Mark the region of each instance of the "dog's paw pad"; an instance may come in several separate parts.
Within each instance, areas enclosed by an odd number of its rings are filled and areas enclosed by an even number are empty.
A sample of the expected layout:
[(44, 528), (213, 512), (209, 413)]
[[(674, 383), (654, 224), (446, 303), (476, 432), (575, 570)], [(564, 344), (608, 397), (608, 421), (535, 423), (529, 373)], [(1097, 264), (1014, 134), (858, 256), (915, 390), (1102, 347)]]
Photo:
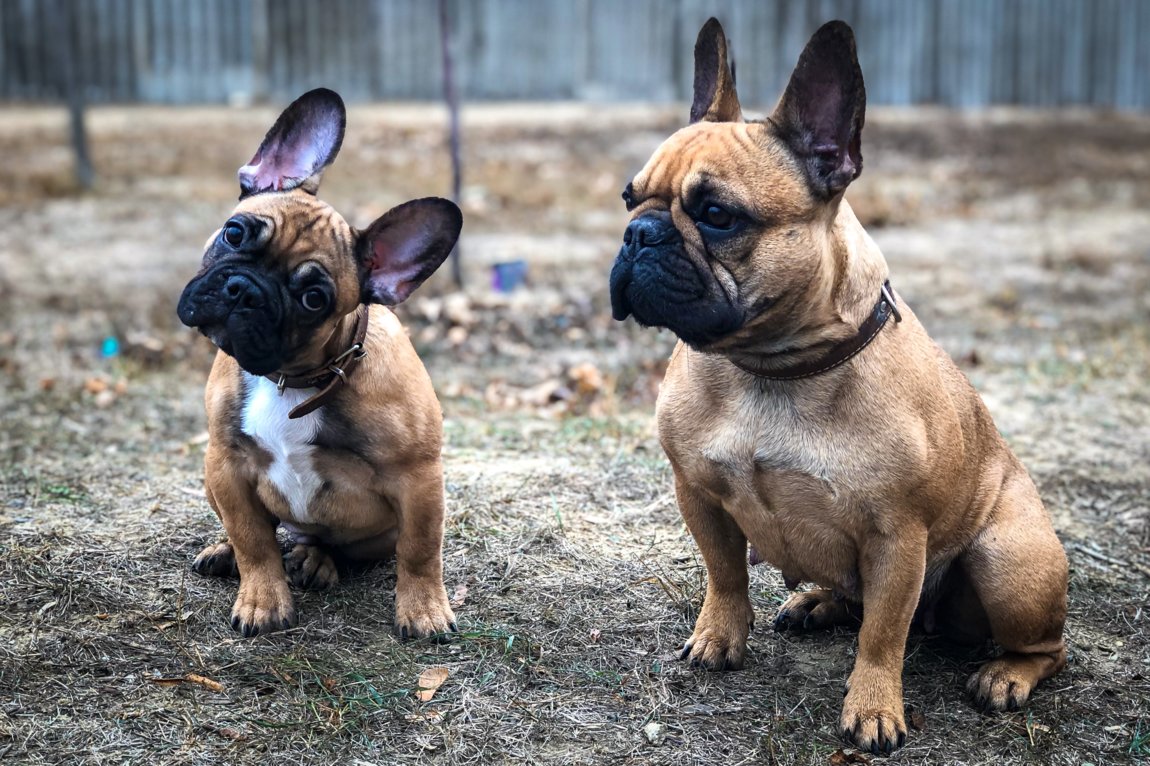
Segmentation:
[(209, 576), (232, 577), (237, 576), (238, 572), (235, 560), (233, 548), (229, 542), (223, 541), (205, 547), (196, 557), (192, 564), (193, 571), (200, 575)]
[(334, 559), (323, 549), (315, 545), (296, 544), (284, 557), (285, 571), (291, 585), (302, 589), (325, 590), (339, 583), (339, 575)]

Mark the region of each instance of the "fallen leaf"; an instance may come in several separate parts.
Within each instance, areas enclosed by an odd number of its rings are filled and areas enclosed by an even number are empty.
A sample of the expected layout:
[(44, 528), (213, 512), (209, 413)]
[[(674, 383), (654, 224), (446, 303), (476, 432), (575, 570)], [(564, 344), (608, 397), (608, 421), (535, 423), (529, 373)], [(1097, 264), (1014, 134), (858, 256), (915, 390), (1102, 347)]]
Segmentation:
[(830, 763), (834, 766), (844, 766), (847, 764), (870, 764), (870, 759), (858, 752), (852, 751), (848, 752), (841, 749), (830, 755)]
[(331, 692), (337, 687), (338, 683), (336, 679), (332, 678), (326, 678), (322, 680), (322, 684), (327, 691)]
[(218, 693), (222, 693), (224, 689), (223, 685), (217, 681), (198, 674), (189, 673), (182, 677), (158, 677), (149, 679), (151, 682), (161, 686), (175, 686), (184, 683), (191, 683), (199, 685)]
[(664, 734), (664, 726), (656, 722), (650, 722), (643, 727), (643, 733), (650, 744), (657, 745), (662, 741)]
[(445, 667), (434, 667), (424, 670), (420, 675), (418, 681), (418, 689), (416, 693), (417, 699), (422, 702), (430, 701), (438, 690), (449, 676), (449, 670)]
[(185, 674), (184, 680), (188, 682), (200, 685), (214, 692), (221, 693), (224, 691), (224, 686), (219, 682), (201, 675), (192, 673)]
[(911, 727), (917, 731), (924, 731), (926, 723), (925, 715), (920, 711), (914, 710), (910, 712), (909, 722)]
[(575, 366), (568, 371), (568, 377), (576, 384), (576, 388), (580, 394), (587, 394), (594, 393), (602, 389), (604, 384), (604, 378), (599, 369), (593, 364), (587, 362)]
[(460, 607), (465, 603), (469, 590), (468, 586), (465, 584), (461, 584), (456, 586), (450, 599), (450, 605), (453, 607)]
[(84, 390), (91, 394), (98, 394), (108, 389), (108, 382), (102, 378), (94, 377), (86, 380), (84, 384)]
[(590, 639), (592, 643), (599, 643), (601, 636), (601, 630), (596, 628), (591, 630), (590, 635)]

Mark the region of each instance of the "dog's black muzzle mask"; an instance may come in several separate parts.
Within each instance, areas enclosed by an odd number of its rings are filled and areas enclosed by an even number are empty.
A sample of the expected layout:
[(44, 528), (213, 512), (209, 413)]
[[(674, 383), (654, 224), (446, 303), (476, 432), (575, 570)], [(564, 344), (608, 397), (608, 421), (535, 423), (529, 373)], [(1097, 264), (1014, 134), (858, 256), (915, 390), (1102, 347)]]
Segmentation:
[(220, 263), (209, 268), (193, 279), (185, 288), (178, 303), (177, 313), (182, 323), (199, 330), (226, 353), (234, 357), (243, 369), (254, 375), (266, 375), (281, 369), (285, 361), (283, 330), (284, 301), (280, 288), (273, 280), (246, 264), (233, 262)]
[(682, 235), (674, 225), (669, 211), (657, 211), (642, 215), (631, 221), (624, 233), (623, 243), (610, 274), (610, 286), (613, 318), (622, 321), (632, 314), (642, 326), (666, 327), (691, 346), (701, 348), (737, 330), (743, 323), (742, 312), (729, 301), (709, 269), (695, 263), (688, 255)]

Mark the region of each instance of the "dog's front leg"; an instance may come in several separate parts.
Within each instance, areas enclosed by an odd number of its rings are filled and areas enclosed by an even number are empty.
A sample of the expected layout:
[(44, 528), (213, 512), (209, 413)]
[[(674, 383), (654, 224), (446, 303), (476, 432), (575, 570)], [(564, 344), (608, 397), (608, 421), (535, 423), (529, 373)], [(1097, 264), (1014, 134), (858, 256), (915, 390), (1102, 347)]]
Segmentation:
[(255, 487), (245, 477), (238, 475), (236, 467), (244, 462), (209, 447), (206, 459), (205, 483), (209, 500), (225, 528), (240, 577), (239, 593), (231, 613), (231, 626), (246, 637), (293, 627), (298, 620), (284, 570), (281, 552), (276, 537), (277, 520), (266, 509), (256, 495)]
[(682, 649), (681, 659), (690, 658), (692, 665), (701, 665), (710, 670), (740, 669), (744, 662), (748, 636), (754, 617), (748, 593), (749, 581), (746, 557), (747, 539), (735, 521), (722, 507), (690, 487), (676, 472), (676, 496), (681, 513), (703, 556), (708, 574), (706, 595), (692, 635)]
[(412, 470), (404, 480), (398, 501), (399, 531), (396, 547), (396, 565), (397, 569), (395, 630), (402, 639), (446, 634), (457, 630), (454, 615), (450, 607), (443, 582), (442, 548), (445, 516), (442, 470), (440, 464), (436, 463)]
[(875, 531), (869, 535), (859, 553), (859, 567), (863, 592), (863, 618), (855, 667), (849, 679), (840, 725), (844, 736), (855, 743), (860, 749), (888, 753), (903, 744), (906, 734), (902, 696), (902, 669), (908, 632), (922, 590), (926, 564), (926, 530), (904, 523), (892, 535)]

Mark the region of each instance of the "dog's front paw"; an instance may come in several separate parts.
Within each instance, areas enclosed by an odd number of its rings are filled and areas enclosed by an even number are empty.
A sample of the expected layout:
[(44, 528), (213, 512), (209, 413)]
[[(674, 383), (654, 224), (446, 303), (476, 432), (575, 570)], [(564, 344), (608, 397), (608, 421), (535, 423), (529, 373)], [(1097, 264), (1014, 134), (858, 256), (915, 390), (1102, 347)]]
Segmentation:
[(856, 667), (850, 678), (840, 721), (840, 730), (843, 737), (859, 749), (876, 754), (888, 754), (904, 744), (907, 732), (904, 716), (900, 681), (878, 671), (868, 671)]
[(192, 569), (198, 574), (206, 576), (235, 577), (238, 573), (232, 546), (226, 539), (220, 542), (207, 546), (197, 555), (192, 564)]
[(853, 615), (846, 601), (835, 598), (831, 590), (817, 589), (810, 591), (792, 594), (777, 612), (773, 625), (775, 631), (780, 632), (788, 630), (812, 630), (832, 627), (836, 625), (857, 622), (857, 617)]
[(240, 591), (231, 613), (231, 626), (245, 637), (250, 637), (290, 628), (297, 624), (297, 616), (287, 581), (283, 578), (265, 578), (259, 579), (247, 577), (241, 579)]
[(418, 584), (407, 583), (406, 586), (397, 586), (395, 632), (401, 639), (433, 637), (441, 643), (449, 640), (448, 634), (458, 631), (453, 612), (450, 607), (444, 586), (440, 583)]
[(707, 600), (696, 622), (693, 634), (681, 650), (680, 659), (689, 659), (692, 666), (701, 666), (713, 671), (742, 669), (744, 663), (749, 632), (753, 622), (753, 611), (749, 599), (745, 597), (727, 602), (714, 602)]
[(339, 580), (337, 568), (333, 559), (323, 548), (313, 545), (297, 544), (284, 557), (284, 565), (290, 584), (301, 589), (324, 590), (336, 585)]

